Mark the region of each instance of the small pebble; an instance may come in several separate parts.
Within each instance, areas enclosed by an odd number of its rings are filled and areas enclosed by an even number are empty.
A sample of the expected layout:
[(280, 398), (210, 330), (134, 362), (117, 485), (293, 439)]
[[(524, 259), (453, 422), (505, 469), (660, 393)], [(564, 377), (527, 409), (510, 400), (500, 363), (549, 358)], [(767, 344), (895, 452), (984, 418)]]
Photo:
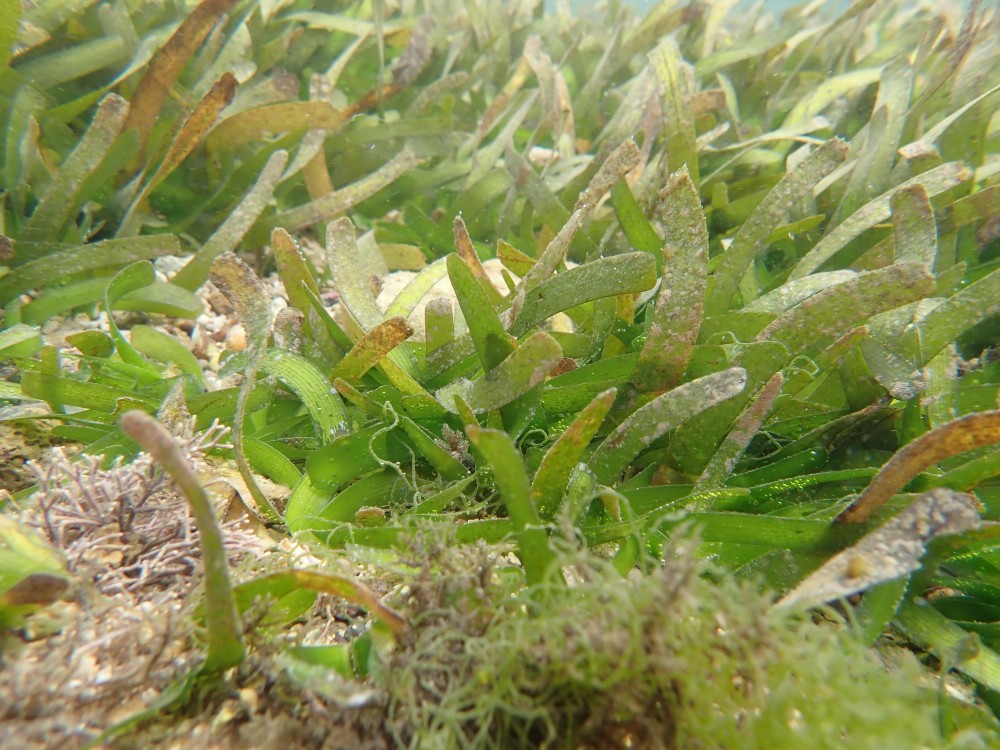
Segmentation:
[(246, 350), (247, 344), (246, 332), (242, 325), (238, 324), (231, 329), (226, 337), (226, 345), (230, 350), (238, 352)]

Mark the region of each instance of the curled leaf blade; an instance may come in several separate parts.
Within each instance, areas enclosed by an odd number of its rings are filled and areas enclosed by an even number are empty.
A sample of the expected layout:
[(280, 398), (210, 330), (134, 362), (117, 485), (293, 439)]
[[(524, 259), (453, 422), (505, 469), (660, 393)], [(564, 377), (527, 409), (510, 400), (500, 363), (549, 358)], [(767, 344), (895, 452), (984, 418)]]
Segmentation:
[(617, 479), (631, 461), (659, 437), (678, 426), (705, 409), (742, 393), (747, 381), (747, 372), (742, 368), (731, 368), (692, 381), (658, 397), (641, 407), (620, 424), (597, 448), (587, 464), (601, 483), (611, 484)]
[(927, 192), (923, 185), (917, 184), (894, 192), (890, 201), (893, 222), (895, 245), (895, 259), (897, 263), (909, 262), (933, 267), (938, 248), (936, 219)]
[[(944, 662), (954, 654), (959, 652), (963, 642), (970, 636), (969, 632), (953, 622), (928, 604), (914, 601), (905, 601), (896, 614), (895, 622), (909, 638), (932, 651)], [(984, 645), (980, 644), (975, 655), (954, 665), (955, 669), (994, 691), (1000, 691), (1000, 654)]]
[(465, 428), (469, 439), (477, 449), (487, 460), (518, 539), (518, 551), (529, 584), (540, 583), (551, 569), (554, 561), (554, 555), (549, 547), (545, 530), (540, 525), (540, 520), (532, 499), (530, 484), (520, 453), (509, 436), (504, 432), (472, 425)]
[[(209, 275), (212, 264), (217, 257), (226, 252), (232, 252), (264, 211), (279, 182), (288, 159), (288, 152), (278, 148), (269, 158), (256, 181), (236, 208), (230, 213), (219, 227), (177, 274), (172, 279), (173, 284), (192, 291), (202, 285)], [(299, 309), (307, 310), (308, 306)]]
[(140, 136), (140, 153), (144, 152), (151, 132), (169, 92), (192, 55), (198, 50), (205, 38), (219, 19), (234, 4), (235, 0), (203, 0), (180, 25), (168, 41), (157, 53), (151, 62), (133, 94), (126, 129), (136, 128)]
[(959, 534), (978, 528), (982, 522), (974, 500), (970, 496), (940, 488), (928, 492), (912, 503), (906, 509), (852, 546), (834, 556), (780, 600), (777, 606), (814, 605), (856, 593), (883, 582), (906, 576), (920, 568), (920, 561), (925, 552), (927, 543), (940, 535)]
[[(155, 274), (152, 264), (148, 261), (140, 261), (124, 268), (116, 274), (106, 286), (104, 299), (105, 309), (111, 311), (124, 295), (150, 285), (155, 281)], [(138, 353), (121, 332), (112, 316), (108, 315), (108, 323), (117, 353), (126, 363), (158, 373), (148, 360)]]
[(752, 439), (758, 432), (781, 390), (784, 380), (780, 371), (772, 376), (758, 393), (712, 456), (695, 485), (695, 491), (702, 491), (721, 487), (732, 473), (737, 463)]
[(898, 307), (929, 295), (934, 290), (934, 280), (925, 266), (906, 263), (861, 273), (815, 294), (785, 312), (762, 330), (755, 340), (781, 342), (794, 354), (840, 337), (875, 314)]
[(464, 221), (461, 216), (456, 216), (453, 225), (453, 231), (455, 239), (455, 244), (458, 254), (470, 269), (484, 289), (492, 304), (497, 305), (502, 297), (493, 285), (476, 252)]
[(213, 263), (211, 269), (211, 278), (235, 308), (247, 334), (247, 352), (248, 360), (243, 381), (240, 387), (233, 419), (232, 433), (235, 459), (241, 475), (249, 490), (260, 513), (271, 523), (280, 523), (280, 516), (261, 490), (253, 476), (243, 448), (244, 430), (244, 421), (250, 396), (254, 386), (261, 359), (264, 355), (266, 342), (270, 327), (269, 296), (259, 278), (236, 255), (227, 252), (219, 256)]
[(660, 197), (661, 215), (665, 228), (665, 239), (660, 252), (663, 275), (647, 337), (631, 380), (633, 387), (639, 392), (654, 393), (670, 389), (679, 385), (687, 368), (700, 328), (705, 300), (708, 253), (708, 236), (704, 212), (694, 184), (683, 167), (669, 177)]
[(413, 334), (413, 330), (404, 318), (397, 316), (383, 322), (366, 332), (346, 354), (333, 370), (331, 377), (341, 379), (349, 383), (355, 383), (369, 370), (377, 365), (394, 349)]
[(338, 395), (331, 389), (328, 379), (317, 366), (307, 359), (293, 352), (269, 348), (259, 362), (263, 371), (278, 378), (290, 388), (301, 400), (308, 410), (318, 429), (320, 441), (325, 446), (348, 419)]
[(938, 166), (914, 177), (889, 190), (860, 208), (831, 231), (802, 257), (791, 273), (791, 279), (801, 278), (813, 272), (836, 254), (851, 240), (890, 216), (892, 194), (918, 184), (922, 185), (929, 197), (934, 197), (968, 180), (973, 175), (966, 166), (959, 162), (949, 162)]
[(385, 317), (378, 305), (364, 272), (363, 265), (359, 256), (359, 250), (354, 225), (349, 218), (344, 217), (328, 223), (326, 233), (326, 245), (330, 271), (341, 300), (355, 320), (366, 330), (370, 330), (383, 321)]
[[(300, 206), (276, 214), (268, 221), (269, 225), (283, 226), (293, 231), (334, 219), (347, 211), (354, 206), (396, 181), (424, 161), (408, 149), (404, 149), (392, 159), (374, 172), (342, 188)], [(256, 228), (251, 234), (251, 239), (256, 239), (258, 232)]]
[(455, 398), (460, 396), (475, 413), (483, 413), (506, 406), (527, 393), (546, 378), (558, 364), (562, 356), (561, 348), (552, 336), (543, 332), (535, 332), (495, 368), (486, 372), (482, 377), (470, 383), (459, 381), (438, 391), (436, 395), (437, 400), (450, 411), (456, 411)]
[(34, 210), (22, 235), (23, 241), (44, 241), (57, 240), (71, 218), (86, 179), (98, 168), (106, 153), (123, 130), (129, 111), (129, 103), (117, 94), (111, 93), (102, 98), (90, 126), (60, 168), (39, 204)]
[(511, 328), (511, 333), (516, 336), (522, 335), (535, 326), (547, 320), (557, 313), (594, 300), (626, 294), (634, 294), (649, 290), (655, 285), (655, 262), (649, 253), (637, 252), (611, 256), (586, 263), (567, 270), (544, 281), (527, 291), (520, 313)]
[(176, 255), (182, 252), (178, 238), (173, 234), (160, 235), (108, 240), (66, 248), (46, 255), (18, 267), (16, 272), (0, 278), (0, 305), (5, 304), (21, 293), (57, 282), (75, 274), (102, 268), (116, 268), (132, 263), (166, 255)]
[(605, 418), (614, 402), (618, 390), (611, 388), (597, 395), (578, 415), (547, 451), (536, 472), (532, 482), (532, 497), (542, 519), (551, 520), (555, 515), (574, 468)]
[(294, 101), (273, 103), (243, 111), (224, 120), (213, 130), (208, 139), (208, 148), (212, 151), (264, 140), (268, 135), (301, 129), (314, 130), (335, 130), (340, 128), (345, 120), (344, 113), (331, 106), (328, 102), (314, 101)]
[(515, 345), (513, 338), (507, 332), (486, 292), (477, 280), (473, 272), (462, 258), (452, 253), (447, 259), (447, 268), (455, 294), (464, 316), (481, 362), (485, 370), (492, 370), (514, 351)]
[(208, 653), (202, 672), (219, 672), (239, 664), (245, 659), (246, 650), (229, 574), (227, 555), (221, 532), (207, 493), (183, 455), (177, 442), (158, 421), (141, 411), (128, 411), (121, 419), (122, 430), (154, 458), (169, 474), (187, 500), (197, 523), (205, 575), (206, 617), (208, 628)]
[(725, 254), (725, 261), (713, 277), (713, 285), (707, 304), (707, 314), (712, 315), (722, 314), (728, 309), (732, 298), (742, 279), (776, 227), (787, 215), (794, 205), (810, 192), (819, 181), (845, 160), (848, 154), (848, 146), (842, 139), (835, 138), (828, 141), (808, 155), (795, 169), (787, 173), (758, 205), (749, 218), (745, 221)]
[(967, 415), (954, 420), (924, 434), (897, 451), (883, 467), (862, 494), (843, 512), (836, 518), (839, 523), (862, 523), (875, 511), (905, 487), (917, 474), (943, 459), (974, 449), (1000, 443), (1000, 409)]
[(253, 582), (262, 581), (269, 585), (279, 585), (287, 581), (290, 588), (300, 588), (336, 596), (364, 608), (373, 615), (383, 621), (397, 635), (405, 631), (409, 625), (403, 615), (384, 604), (372, 590), (356, 578), (312, 569), (293, 569), (277, 572), (257, 579)]
[(219, 115), (234, 99), (239, 84), (236, 78), (231, 72), (225, 72), (214, 84), (185, 119), (171, 143), (166, 155), (140, 195), (147, 195), (169, 175), (200, 143)]
[(670, 168), (676, 170), (686, 165), (694, 185), (700, 185), (697, 143), (692, 103), (694, 71), (683, 60), (676, 39), (667, 36), (650, 55), (650, 62), (660, 87), (660, 100), (666, 129), (667, 149), (671, 163)]

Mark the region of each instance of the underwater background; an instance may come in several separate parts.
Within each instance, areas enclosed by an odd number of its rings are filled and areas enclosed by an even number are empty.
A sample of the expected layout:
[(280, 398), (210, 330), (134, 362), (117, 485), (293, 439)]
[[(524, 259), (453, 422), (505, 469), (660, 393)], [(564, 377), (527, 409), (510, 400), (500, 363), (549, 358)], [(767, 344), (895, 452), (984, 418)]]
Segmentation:
[(702, 748), (706, 750), (978, 750), (996, 745), (1000, 699), (1000, 27), (995, 3), (895, 0), (840, 2), (606, 2), (505, 0), (0, 0), (0, 748), (166, 747), (406, 750)]

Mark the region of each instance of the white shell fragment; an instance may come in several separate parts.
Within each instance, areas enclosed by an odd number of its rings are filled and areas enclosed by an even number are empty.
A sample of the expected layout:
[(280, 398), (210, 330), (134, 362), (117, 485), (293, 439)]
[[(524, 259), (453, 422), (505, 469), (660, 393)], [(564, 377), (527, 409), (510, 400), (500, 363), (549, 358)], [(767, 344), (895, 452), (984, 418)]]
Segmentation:
[(982, 522), (974, 500), (970, 495), (938, 487), (924, 494), (899, 514), (849, 548), (836, 555), (777, 602), (776, 606), (813, 606), (863, 591), (877, 584), (904, 576), (918, 569), (928, 542), (937, 536), (960, 533), (980, 527)]

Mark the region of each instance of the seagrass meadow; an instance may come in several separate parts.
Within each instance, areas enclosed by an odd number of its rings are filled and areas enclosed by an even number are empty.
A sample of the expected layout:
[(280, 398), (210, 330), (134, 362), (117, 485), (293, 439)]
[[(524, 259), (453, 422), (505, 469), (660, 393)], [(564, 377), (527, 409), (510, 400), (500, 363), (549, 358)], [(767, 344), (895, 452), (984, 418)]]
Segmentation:
[(584, 9), (532, 0), (0, 0), (0, 747), (761, 749), (1000, 748), (1000, 13), (996, 5), (892, 0), (803, 4), (778, 12), (729, 0), (661, 3), (641, 12), (615, 1)]

